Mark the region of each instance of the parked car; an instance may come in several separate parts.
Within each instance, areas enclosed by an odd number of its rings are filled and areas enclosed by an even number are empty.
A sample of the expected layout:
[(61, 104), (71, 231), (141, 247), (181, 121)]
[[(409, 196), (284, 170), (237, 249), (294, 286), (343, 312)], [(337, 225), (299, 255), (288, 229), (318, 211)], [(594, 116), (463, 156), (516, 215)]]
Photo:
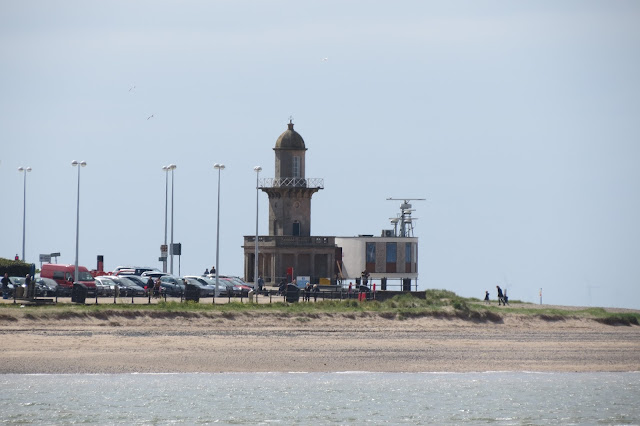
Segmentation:
[(239, 296), (247, 297), (249, 292), (253, 290), (253, 287), (249, 285), (240, 278), (239, 277), (231, 276), (224, 276), (224, 278), (229, 280), (236, 288), (236, 292), (238, 292), (237, 289), (239, 289), (239, 294), (236, 295)]
[[(185, 278), (198, 281), (202, 285), (206, 287), (209, 291), (208, 295), (203, 297), (213, 296), (215, 292), (215, 281), (205, 277), (199, 276), (185, 276)], [(226, 296), (227, 290), (226, 286), (221, 286), (220, 284), (216, 298), (222, 295)]]
[(130, 280), (124, 275), (123, 276), (113, 277), (113, 276), (109, 278), (116, 283), (119, 288), (119, 292), (120, 296), (125, 297), (130, 297), (134, 296), (138, 297), (146, 295), (145, 289), (137, 285), (134, 281)]
[(153, 271), (147, 271), (143, 272), (140, 276), (147, 279), (150, 277), (154, 278), (153, 279), (161, 277), (167, 275), (172, 275), (167, 273), (155, 270)]
[(153, 272), (161, 272), (157, 268), (142, 266), (118, 266), (113, 270), (112, 275), (135, 275), (139, 276), (146, 272), (152, 271)]
[(36, 280), (36, 296), (55, 296), (58, 290), (58, 286), (57, 282), (52, 279), (39, 277)]
[(169, 274), (165, 274), (160, 277), (160, 283), (161, 287), (165, 293), (169, 296), (176, 297), (181, 297), (184, 293), (184, 285), (182, 281), (175, 277)]
[(112, 297), (115, 293), (115, 288), (116, 284), (111, 278), (111, 276), (99, 276), (95, 278), (96, 289), (98, 296), (103, 296)]
[[(37, 277), (33, 278), (35, 285), (36, 297), (55, 296), (58, 286), (56, 282), (50, 279)], [(19, 286), (24, 286), (26, 277), (20, 277), (14, 276), (9, 278), (10, 282), (8, 286), (8, 294), (13, 298), (13, 293), (15, 288)]]
[[(131, 281), (133, 281), (135, 284), (144, 289), (148, 286), (148, 277), (143, 277), (135, 275), (126, 275), (125, 277)], [(153, 279), (153, 280), (155, 284), (155, 279)]]
[(183, 277), (183, 281), (186, 280), (188, 284), (198, 287), (199, 291), (200, 297), (213, 297), (215, 293), (215, 288), (212, 288), (196, 279), (195, 278)]

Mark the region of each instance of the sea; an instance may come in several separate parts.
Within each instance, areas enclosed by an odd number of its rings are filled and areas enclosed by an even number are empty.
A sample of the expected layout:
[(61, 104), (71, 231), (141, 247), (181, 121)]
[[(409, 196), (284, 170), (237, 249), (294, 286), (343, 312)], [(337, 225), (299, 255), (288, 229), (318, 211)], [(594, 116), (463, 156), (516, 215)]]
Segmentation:
[(337, 373), (279, 373), (116, 374), (0, 374), (0, 422), (6, 424), (64, 425), (78, 424), (115, 425), (213, 424), (288, 425), (432, 424), (445, 425), (640, 425), (640, 372), (622, 373), (550, 373), (530, 372), (410, 373), (343, 372)]

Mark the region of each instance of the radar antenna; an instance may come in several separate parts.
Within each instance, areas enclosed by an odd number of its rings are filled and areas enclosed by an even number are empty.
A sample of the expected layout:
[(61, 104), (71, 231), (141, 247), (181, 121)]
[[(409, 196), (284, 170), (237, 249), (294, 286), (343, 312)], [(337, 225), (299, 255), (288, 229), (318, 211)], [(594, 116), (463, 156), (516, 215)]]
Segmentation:
[(408, 202), (413, 201), (422, 201), (427, 199), (421, 198), (393, 198), (391, 197), (386, 200), (403, 201), (400, 207), (401, 212), (400, 215), (396, 218), (391, 219), (391, 223), (395, 224), (394, 225), (394, 232), (397, 236), (396, 228), (397, 230), (398, 220), (400, 223), (400, 237), (414, 237), (413, 226), (413, 222), (419, 218), (412, 218), (410, 213), (416, 210), (412, 208), (412, 205)]

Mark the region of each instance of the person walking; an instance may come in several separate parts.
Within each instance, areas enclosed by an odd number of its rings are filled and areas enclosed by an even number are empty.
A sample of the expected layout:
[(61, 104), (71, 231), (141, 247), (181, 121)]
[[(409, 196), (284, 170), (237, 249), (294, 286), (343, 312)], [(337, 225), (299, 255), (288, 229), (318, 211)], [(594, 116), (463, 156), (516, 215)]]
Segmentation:
[(504, 305), (504, 296), (501, 288), (499, 287), (501, 286), (496, 286), (497, 290), (497, 294), (499, 305), (500, 306), (501, 304)]
[(490, 303), (490, 298), (489, 291), (485, 291), (485, 299), (484, 297), (485, 304), (489, 305)]

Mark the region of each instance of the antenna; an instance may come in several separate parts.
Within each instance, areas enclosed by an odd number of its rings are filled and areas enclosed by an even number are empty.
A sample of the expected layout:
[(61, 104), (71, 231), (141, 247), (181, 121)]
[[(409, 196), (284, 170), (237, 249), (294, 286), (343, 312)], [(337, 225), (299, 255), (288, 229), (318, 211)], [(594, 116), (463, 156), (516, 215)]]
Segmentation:
[(386, 200), (403, 201), (400, 207), (401, 212), (398, 218), (392, 218), (390, 222), (394, 224), (394, 234), (397, 235), (396, 228), (399, 220), (400, 222), (400, 237), (414, 237), (413, 228), (413, 221), (418, 219), (411, 217), (411, 212), (415, 211), (409, 201), (422, 201), (427, 199), (421, 198), (407, 198), (409, 197), (397, 198), (390, 197)]

